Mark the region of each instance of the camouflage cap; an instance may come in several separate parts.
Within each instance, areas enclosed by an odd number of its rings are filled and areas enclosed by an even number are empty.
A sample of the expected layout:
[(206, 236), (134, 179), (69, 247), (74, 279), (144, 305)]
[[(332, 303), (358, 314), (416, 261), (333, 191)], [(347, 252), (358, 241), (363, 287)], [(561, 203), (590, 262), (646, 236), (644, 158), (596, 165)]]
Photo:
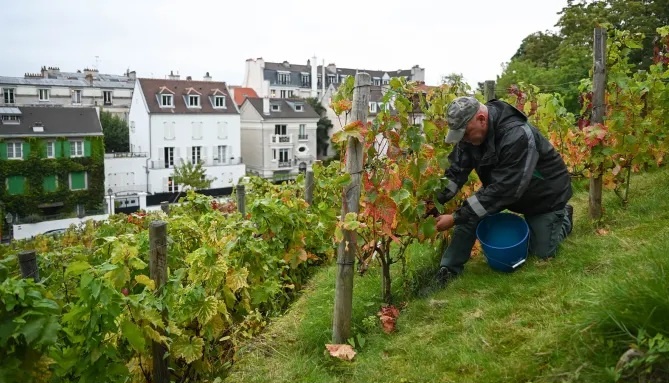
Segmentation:
[(454, 144), (460, 141), (463, 137), (465, 133), (466, 127), (469, 122), (475, 115), (479, 109), (481, 104), (476, 98), (469, 96), (465, 96), (457, 98), (450, 103), (447, 109), (447, 120), (449, 131), (445, 140), (448, 143)]

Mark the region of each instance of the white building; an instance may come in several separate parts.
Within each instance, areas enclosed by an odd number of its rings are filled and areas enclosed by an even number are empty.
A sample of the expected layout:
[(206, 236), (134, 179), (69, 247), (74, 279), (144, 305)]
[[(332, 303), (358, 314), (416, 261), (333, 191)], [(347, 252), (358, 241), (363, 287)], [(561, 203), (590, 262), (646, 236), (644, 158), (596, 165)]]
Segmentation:
[(86, 69), (76, 72), (62, 72), (56, 67), (42, 67), (40, 73), (27, 73), (22, 77), (10, 77), (0, 76), (0, 106), (56, 106), (79, 107), (99, 107), (126, 120), (128, 115), (135, 79), (135, 72), (128, 72), (123, 75), (100, 74), (97, 69)]
[(182, 185), (176, 185), (172, 179), (174, 168), (185, 162), (195, 163), (201, 160), (206, 170), (206, 177), (213, 180), (210, 189), (231, 188), (245, 173), (245, 167), (241, 159), (240, 136), (240, 111), (231, 98), (225, 82), (215, 82), (207, 75), (203, 81), (194, 81), (189, 77), (185, 80), (180, 80), (178, 75), (170, 75), (168, 79), (138, 79), (135, 85), (129, 117), (130, 136), (129, 140), (131, 153), (121, 158), (113, 158), (105, 162), (109, 188), (114, 184), (135, 189), (137, 185), (144, 185), (146, 193), (173, 193), (181, 190)]
[(247, 98), (241, 106), (241, 131), (242, 153), (249, 174), (257, 175), (264, 178), (281, 179), (289, 179), (295, 177), (299, 172), (308, 170), (316, 158), (316, 135), (317, 123), (320, 117), (309, 104), (302, 100), (272, 99), (268, 97), (261, 98)]

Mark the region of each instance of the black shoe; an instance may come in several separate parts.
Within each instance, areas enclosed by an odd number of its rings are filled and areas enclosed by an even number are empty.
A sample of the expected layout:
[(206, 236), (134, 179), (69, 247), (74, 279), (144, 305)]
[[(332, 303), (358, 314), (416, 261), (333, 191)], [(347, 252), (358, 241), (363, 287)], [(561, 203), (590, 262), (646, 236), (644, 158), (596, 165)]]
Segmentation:
[(569, 204), (567, 204), (565, 208), (566, 208), (567, 213), (570, 224), (569, 230), (568, 231), (568, 235), (572, 231), (574, 223), (573, 218), (573, 206)]
[(456, 277), (456, 274), (451, 271), (446, 267), (442, 266), (437, 273), (435, 278), (438, 285), (442, 287), (446, 285), (448, 282)]

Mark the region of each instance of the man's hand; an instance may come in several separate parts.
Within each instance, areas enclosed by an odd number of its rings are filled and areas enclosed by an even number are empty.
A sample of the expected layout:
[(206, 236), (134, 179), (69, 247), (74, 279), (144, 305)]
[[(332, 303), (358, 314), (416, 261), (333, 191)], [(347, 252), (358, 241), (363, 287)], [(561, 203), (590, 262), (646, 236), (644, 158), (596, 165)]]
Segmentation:
[(437, 218), (436, 227), (437, 231), (444, 231), (449, 229), (453, 227), (454, 225), (454, 219), (452, 214), (444, 214), (446, 215), (441, 215)]

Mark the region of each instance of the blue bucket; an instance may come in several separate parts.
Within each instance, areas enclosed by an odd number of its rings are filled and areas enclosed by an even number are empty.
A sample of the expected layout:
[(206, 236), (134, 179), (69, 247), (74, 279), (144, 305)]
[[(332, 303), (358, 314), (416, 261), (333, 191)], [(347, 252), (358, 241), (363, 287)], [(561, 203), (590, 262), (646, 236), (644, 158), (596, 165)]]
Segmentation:
[(528, 250), (529, 228), (525, 220), (521, 217), (517, 215), (509, 213), (498, 213), (485, 218), (477, 225), (476, 235), (482, 247), (485, 256), (490, 267), (495, 270), (505, 272), (512, 272), (523, 264), (527, 260)]

